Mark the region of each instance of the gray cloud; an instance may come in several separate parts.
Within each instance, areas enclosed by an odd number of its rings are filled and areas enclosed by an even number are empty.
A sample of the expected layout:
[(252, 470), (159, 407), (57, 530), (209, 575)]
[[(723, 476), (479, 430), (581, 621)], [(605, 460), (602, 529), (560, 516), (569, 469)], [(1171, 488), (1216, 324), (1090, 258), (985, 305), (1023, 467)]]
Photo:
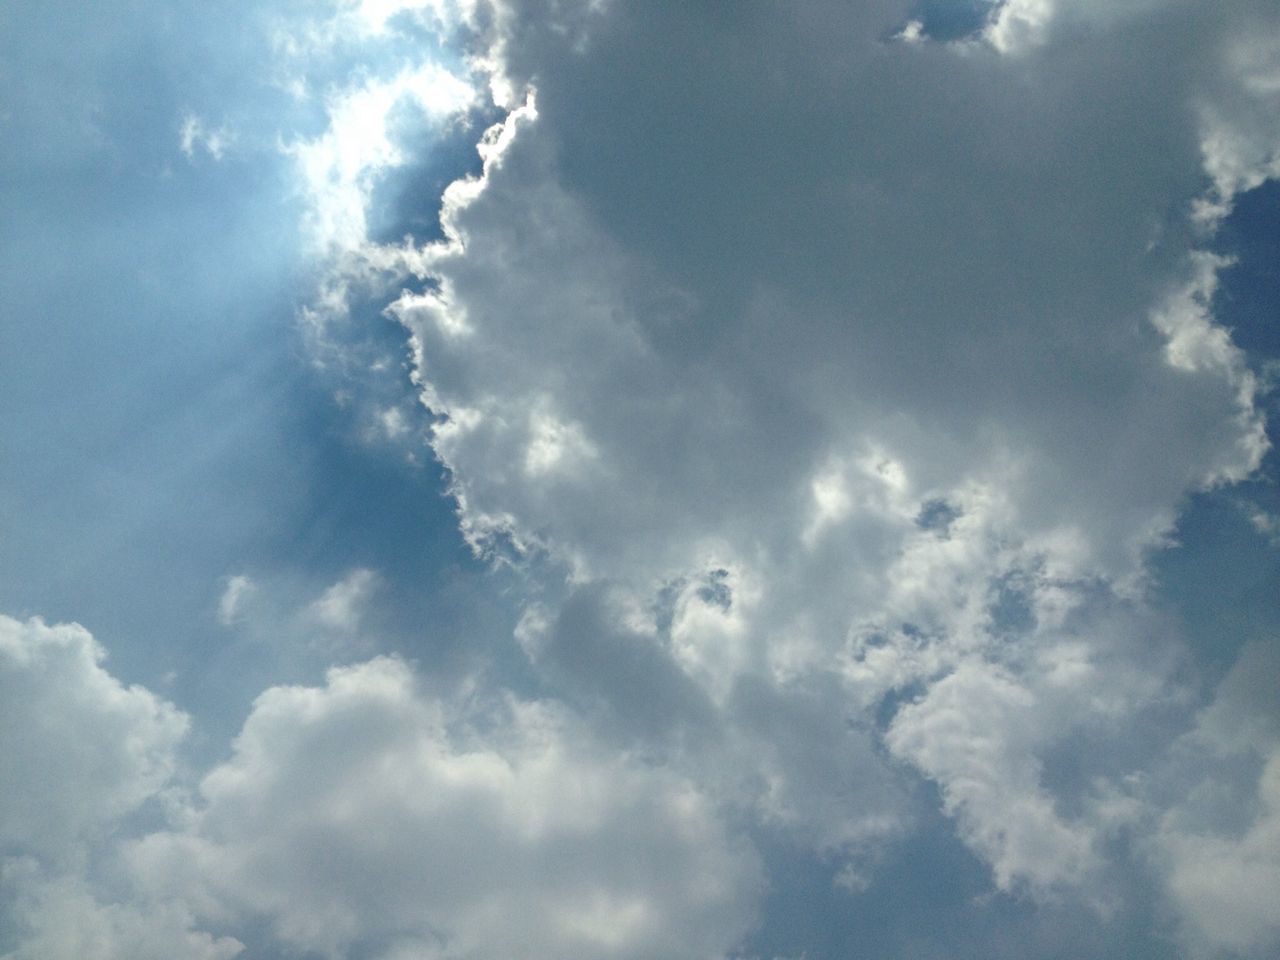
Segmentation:
[[(424, 402), (441, 417), (432, 444), (451, 473), (465, 532), (481, 550), (500, 542), (547, 553), (579, 584), (603, 581), (621, 602), (597, 636), (636, 634), (636, 612), (660, 609), (673, 584), (698, 584), (722, 570), (732, 596), (708, 603), (693, 592), (637, 633), (698, 685), (729, 727), (744, 731), (743, 690), (767, 689), (775, 711), (818, 690), (828, 715), (862, 720), (904, 698), (883, 746), (937, 782), (964, 835), (1006, 889), (1083, 896), (1105, 869), (1107, 837), (1143, 819), (1130, 781), (1105, 758), (1081, 760), (1099, 781), (1083, 812), (1068, 817), (1044, 776), (1044, 759), (1070, 731), (1106, 729), (1120, 741), (1138, 717), (1178, 698), (1176, 642), (1156, 643), (1145, 559), (1165, 543), (1185, 494), (1247, 477), (1268, 447), (1248, 362), (1212, 317), (1220, 261), (1198, 248), (1233, 194), (1268, 176), (1278, 137), (1253, 109), (1276, 105), (1269, 42), (1280, 26), (1265, 6), (1004, 4), (981, 37), (960, 43), (886, 43), (906, 16), (899, 3), (786, 10), (749, 4), (723, 11), (505, 4), (491, 22), (490, 51), (517, 109), (484, 142), (485, 174), (445, 193), (445, 239), (404, 262), (430, 284), (390, 306), (412, 335)], [(531, 651), (554, 681), (604, 690), (611, 665), (579, 660), (573, 677), (553, 652), (579, 644), (575, 614), (538, 614), (545, 627)], [(763, 771), (744, 779), (787, 794), (797, 771)], [(937, 501), (955, 513), (945, 528), (923, 528), (915, 520)], [(857, 766), (865, 781), (890, 783), (871, 751)], [(625, 713), (632, 691), (605, 694)]]

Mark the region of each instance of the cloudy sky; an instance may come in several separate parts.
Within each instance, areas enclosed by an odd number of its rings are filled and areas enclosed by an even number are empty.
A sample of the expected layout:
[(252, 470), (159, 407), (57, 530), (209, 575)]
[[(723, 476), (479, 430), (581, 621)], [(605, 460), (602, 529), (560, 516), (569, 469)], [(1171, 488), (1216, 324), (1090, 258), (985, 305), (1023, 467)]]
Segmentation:
[(1280, 376), (1280, 9), (1270, 0), (934, 0), (666, 3), (609, 0), (47, 0), (0, 14), (0, 960), (1046, 960), (1064, 957), (1268, 960), (1280, 953), (1280, 462), (1271, 445)]

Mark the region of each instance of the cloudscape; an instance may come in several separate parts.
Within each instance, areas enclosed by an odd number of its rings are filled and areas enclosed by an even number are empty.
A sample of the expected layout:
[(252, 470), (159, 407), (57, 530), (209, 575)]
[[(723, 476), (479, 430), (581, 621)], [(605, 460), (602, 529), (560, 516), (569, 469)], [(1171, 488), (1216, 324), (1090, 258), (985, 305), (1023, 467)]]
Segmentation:
[(796, 4), (557, 0), (155, 0), (94, 4), (53, 0), (0, 14), (0, 410), (0, 960), (1066, 960), (1268, 960), (1280, 954), (1280, 469), (1272, 438), (1280, 369), (1280, 9), (1270, 0), (810, 0)]

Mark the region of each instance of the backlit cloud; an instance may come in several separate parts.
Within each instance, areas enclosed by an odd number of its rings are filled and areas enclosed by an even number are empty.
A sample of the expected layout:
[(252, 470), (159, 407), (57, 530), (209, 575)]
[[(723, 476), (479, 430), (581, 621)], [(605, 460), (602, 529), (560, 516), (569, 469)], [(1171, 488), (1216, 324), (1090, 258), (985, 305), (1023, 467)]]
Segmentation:
[[(17, 446), (33, 464), (63, 448), (92, 450), (21, 478), (12, 522), (46, 502), (53, 612), (104, 569), (54, 535), (113, 482), (138, 513), (103, 520), (98, 553), (125, 570), (149, 554), (154, 605), (188, 582), (190, 635), (144, 647), (111, 615), (143, 594), (98, 603), (120, 672), (83, 627), (0, 618), (0, 947), (6, 960), (314, 955), (331, 960), (532, 960), (878, 956), (1047, 957), (1069, 940), (1096, 957), (1264, 960), (1280, 949), (1280, 747), (1275, 590), (1274, 357), (1239, 302), (1278, 295), (1260, 270), (1243, 283), (1258, 199), (1280, 179), (1280, 12), (1263, 0), (992, 0), (633, 5), (599, 0), (345, 0), (245, 8), (218, 82), (188, 79), (166, 99), (144, 190), (189, 189), (199, 202), (166, 237), (194, 237), (226, 196), (255, 196), (253, 218), (286, 223), (218, 273), (219, 286), (276, 253), (273, 328), (204, 363), (233, 373), (147, 385), (109, 442), (52, 427)], [(232, 377), (292, 426), (254, 439), (185, 409)], [(101, 302), (146, 303), (164, 257), (97, 272), (144, 277)], [(95, 458), (144, 440), (143, 469), (126, 482)], [(232, 494), (203, 514), (188, 473)], [(126, 157), (126, 139), (89, 105), (95, 135)], [(183, 317), (211, 294), (173, 275)], [(203, 334), (164, 314), (155, 343)], [(184, 566), (233, 519), (246, 533)], [(214, 453), (153, 455), (180, 437)], [(272, 468), (218, 473), (233, 457)]]

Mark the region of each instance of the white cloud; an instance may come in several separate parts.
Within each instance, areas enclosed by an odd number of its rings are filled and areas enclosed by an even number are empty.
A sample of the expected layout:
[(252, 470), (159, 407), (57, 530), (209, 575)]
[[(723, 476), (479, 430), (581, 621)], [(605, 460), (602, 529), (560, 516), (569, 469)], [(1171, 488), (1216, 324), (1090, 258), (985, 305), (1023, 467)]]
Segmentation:
[(713, 806), (689, 781), (601, 747), (571, 716), (553, 705), (508, 700), (477, 716), (421, 695), (407, 666), (396, 660), (382, 659), (331, 671), (323, 688), (276, 687), (260, 695), (228, 761), (207, 774), (185, 829), (150, 836), (137, 844), (131, 856), (137, 874), (156, 890), (178, 892), (207, 917), (265, 916), (283, 943), (335, 957), (398, 940), (392, 954), (455, 957), (587, 958), (721, 955), (747, 931), (761, 882), (753, 853), (729, 840)]
[[(1265, 166), (1268, 122), (1235, 101), (1270, 97), (1268, 55), (1237, 56), (1238, 37), (1280, 32), (1273, 14), (1243, 2), (1215, 19), (1154, 2), (1066, 5), (1038, 0), (1001, 4), (984, 34), (995, 51), (970, 44), (890, 56), (880, 42), (901, 12), (890, 3), (687, 29), (679, 12), (640, 18), (622, 9), (564, 5), (550, 22), (510, 3), (495, 20), (490, 54), (506, 88), (538, 91), (483, 140), (484, 174), (447, 190), (441, 217), (447, 240), (403, 257), (402, 268), (432, 279), (429, 293), (405, 293), (389, 309), (409, 329), (423, 400), (440, 417), (432, 438), (460, 503), (463, 530), (477, 546), (532, 544), (566, 569), (576, 590), (608, 585), (600, 630), (647, 645), (652, 681), (673, 687), (669, 666), (704, 693), (719, 727), (745, 742), (737, 788), (768, 818), (772, 798), (798, 796), (799, 769), (768, 769), (773, 736), (748, 724), (745, 691), (768, 691), (775, 711), (815, 696), (828, 712), (867, 724), (886, 701), (910, 696), (884, 742), (938, 783), (968, 842), (993, 865), (999, 885), (1046, 895), (1084, 887), (1104, 869), (1101, 838), (1130, 799), (1105, 753), (1083, 764), (1099, 781), (1070, 818), (1042, 768), (1064, 731), (1124, 732), (1141, 712), (1173, 696), (1174, 643), (1152, 644), (1146, 558), (1166, 543), (1185, 493), (1247, 477), (1268, 449), (1253, 374), (1212, 311), (1219, 260), (1197, 249), (1195, 205), (1260, 182)], [(520, 641), (546, 674), (631, 710), (615, 687), (566, 664), (570, 621), (542, 604)], [(565, 445), (538, 440), (574, 436), (591, 455), (573, 482), (530, 464), (561, 463)], [(711, 603), (697, 594), (715, 569), (745, 587)], [(1240, 125), (1221, 147), (1204, 118), (1224, 111)], [(887, 786), (892, 777), (868, 750), (863, 778)], [(916, 523), (936, 503), (954, 516), (942, 529)], [(791, 817), (833, 817), (833, 795)], [(554, 427), (530, 433), (530, 411), (554, 411)], [(939, 716), (967, 732), (961, 750)]]
[(330, 257), (357, 252), (368, 240), (367, 217), (372, 188), (386, 172), (407, 163), (407, 158), (397, 141), (396, 108), (411, 107), (419, 111), (420, 122), (439, 123), (471, 104), (476, 94), (468, 82), (435, 63), (428, 62), (385, 78), (373, 78), (334, 93), (327, 101), (328, 127), (320, 137), (288, 143), (284, 149), (295, 158), (308, 203), (307, 225), (317, 252)]
[(1199, 714), (1195, 727), (1180, 739), (1173, 754), (1173, 778), (1184, 794), (1162, 814), (1150, 848), (1170, 899), (1182, 920), (1183, 939), (1196, 956), (1217, 956), (1223, 949), (1244, 958), (1272, 957), (1280, 947), (1280, 918), (1276, 914), (1274, 893), (1280, 883), (1280, 710), (1274, 693), (1280, 673), (1280, 646), (1271, 641), (1249, 644), (1217, 690), (1213, 701)]
[(375, 571), (365, 568), (356, 568), (346, 576), (326, 589), (323, 594), (307, 607), (306, 614), (311, 621), (331, 630), (352, 634), (359, 629), (366, 605), (379, 585), (379, 577)]
[(111, 855), (126, 820), (169, 787), (177, 765), (175, 751), (187, 728), (187, 716), (142, 687), (123, 685), (100, 665), (105, 653), (87, 631), (75, 624), (48, 625), (37, 619), (22, 622), (0, 615), (0, 928), (5, 931), (6, 960), (226, 960), (240, 952), (238, 941), (195, 931), (186, 906), (166, 896), (136, 903), (122, 887), (91, 876)]
[(205, 932), (193, 930), (191, 913), (180, 902), (169, 900), (138, 905), (123, 903), (100, 903), (82, 879), (65, 876), (50, 879), (43, 877), (30, 861), (8, 861), (0, 872), (0, 883), (17, 891), (13, 931), (22, 938), (14, 952), (3, 954), (3, 960), (228, 960), (241, 954), (243, 945), (231, 937), (215, 937)]
[(917, 44), (925, 41), (925, 35), (923, 31), (923, 23), (919, 20), (909, 20), (901, 30), (894, 38), (901, 42), (909, 44)]
[(902, 710), (887, 733), (886, 744), (942, 785), (945, 811), (959, 817), (961, 834), (993, 867), (997, 885), (1006, 891), (1024, 883), (1041, 895), (1058, 887), (1078, 887), (1097, 870), (1095, 839), (1089, 826), (1064, 822), (1056, 813), (1052, 796), (1042, 786), (1034, 739), (1043, 734), (1036, 696), (1002, 671), (967, 663), (933, 686), (924, 698)]
[[(246, 949), (311, 949), (327, 956), (581, 958), (725, 955), (749, 932), (763, 887), (759, 861), (748, 843), (731, 835), (716, 802), (687, 778), (604, 743), (563, 706), (465, 690), (456, 702), (428, 697), (405, 662), (384, 658), (330, 671), (321, 687), (272, 687), (259, 696), (227, 760), (206, 773), (193, 799), (174, 787), (172, 750), (186, 729), (185, 717), (141, 688), (124, 688), (98, 665), (102, 651), (82, 628), (0, 619), (1, 764), (0, 835), (7, 852), (0, 864), (0, 921), (7, 933), (5, 960), (229, 960)], [(170, 825), (158, 831), (126, 818), (164, 791), (155, 809)]]
[[(1021, 523), (1040, 537), (1074, 526), (1088, 560), (1114, 576), (1132, 568), (1190, 481), (1244, 472), (1257, 463), (1257, 423), (1224, 362), (1193, 385), (1157, 365), (1141, 334), (1142, 314), (1159, 310), (1160, 301), (1137, 302), (1119, 283), (1166, 283), (1171, 293), (1202, 274), (1199, 259), (1185, 268), (1169, 255), (1143, 263), (1136, 235), (1129, 253), (1071, 246), (1077, 258), (1120, 257), (1133, 265), (1132, 274), (1059, 287), (1046, 269), (1013, 279), (1036, 310), (991, 302), (985, 290), (1020, 254), (994, 246), (986, 263), (968, 261), (966, 232), (985, 221), (953, 220), (952, 250), (926, 239), (945, 227), (941, 222), (889, 214), (847, 200), (830, 217), (855, 237), (885, 227), (884, 245), (930, 243), (933, 270), (968, 282), (923, 294), (904, 289), (909, 304), (870, 296), (902, 268), (892, 249), (868, 245), (861, 295), (843, 275), (827, 279), (826, 303), (848, 295), (853, 324), (774, 273), (738, 291), (714, 289), (715, 277), (684, 277), (661, 246), (624, 251), (580, 195), (598, 188), (586, 163), (574, 164), (576, 194), (559, 186), (560, 169), (550, 156), (563, 132), (528, 110), (517, 112), (491, 147), (488, 179), (446, 196), (445, 219), (457, 245), (427, 250), (426, 268), (441, 277), (440, 293), (404, 296), (394, 308), (415, 334), (427, 400), (437, 412), (465, 411), (467, 430), (441, 430), (437, 445), (474, 511), (528, 515), (527, 531), (581, 530), (564, 550), (631, 559), (630, 545), (658, 539), (653, 518), (666, 515), (671, 528), (701, 524), (712, 537), (725, 533), (692, 496), (714, 472), (728, 479), (716, 492), (749, 515), (766, 496), (775, 498), (764, 515), (775, 526), (794, 516), (796, 469), (822, 477), (820, 463), (874, 444), (897, 463), (909, 496), (962, 484), (998, 455), (1019, 465)], [(556, 385), (555, 408), (591, 438), (607, 480), (595, 486), (600, 498), (574, 496), (574, 517), (549, 517), (559, 505), (497, 462), (519, 460), (520, 422), (547, 378)], [(1132, 409), (1113, 419), (1091, 403), (1086, 385), (1111, 367), (1119, 378), (1143, 378)], [(1039, 231), (1036, 211), (993, 196), (984, 216), (1008, 221), (983, 242)], [(1143, 483), (1084, 467), (1100, 445), (1144, 469)], [(1031, 170), (1000, 189), (1048, 194), (1065, 173)], [(923, 328), (909, 346), (875, 316), (907, 310)], [(487, 317), (487, 335), (458, 339), (441, 335), (442, 313), (474, 330), (476, 315)], [(690, 380), (664, 339), (709, 351)], [(979, 320), (994, 309), (1025, 334), (1028, 349), (1010, 353), (1006, 327)], [(1067, 325), (1082, 327), (1051, 358), (1032, 347), (1037, 335), (1062, 341)], [(672, 276), (644, 277), (633, 257), (662, 257)], [(687, 248), (700, 233), (688, 220), (662, 239)], [(1090, 199), (1096, 229), (1112, 229), (1109, 200)], [(1188, 429), (1205, 414), (1229, 421), (1226, 433)], [(846, 177), (893, 177), (891, 170), (858, 169), (856, 144)], [(735, 381), (737, 364), (759, 364), (756, 384)], [(753, 485), (749, 474), (784, 469), (771, 487)], [(777, 390), (775, 407), (751, 411), (763, 390)], [(1198, 344), (1226, 337), (1205, 318)], [(964, 353), (971, 371), (947, 366), (954, 353)], [(920, 237), (900, 236), (903, 223), (919, 223)], [(969, 75), (968, 60), (955, 61), (956, 81)], [(1200, 158), (1189, 152), (1182, 155), (1193, 178)], [(914, 208), (919, 199), (904, 190), (896, 202)], [(722, 304), (729, 294), (744, 301), (730, 313)], [(573, 278), (565, 281), (559, 262), (573, 262)], [(732, 219), (731, 211), (712, 207), (708, 215)], [(1156, 213), (1132, 210), (1136, 221)], [(585, 88), (560, 93), (590, 97)], [(945, 210), (945, 195), (929, 200)]]
[(411, 429), (404, 413), (400, 408), (392, 407), (383, 410), (378, 414), (377, 421), (386, 439), (390, 441), (396, 441), (402, 439)]
[[(1098, 901), (1112, 878), (1116, 831), (1132, 831), (1195, 949), (1271, 950), (1277, 934), (1258, 891), (1274, 879), (1279, 777), (1266, 704), (1226, 690), (1171, 752), (1146, 722), (1158, 710), (1187, 715), (1176, 636), (1147, 604), (1149, 554), (1165, 546), (1186, 494), (1249, 476), (1267, 449), (1254, 374), (1213, 313), (1221, 259), (1199, 249), (1237, 195), (1276, 174), (1276, 13), (1261, 2), (1214, 5), (1007, 0), (976, 40), (930, 44), (918, 25), (887, 45), (903, 5), (816, 3), (800, 14), (766, 6), (743, 18), (593, 3), (473, 5), (477, 57), (510, 115), (481, 139), (484, 173), (446, 190), (441, 244), (374, 246), (367, 235), (370, 196), (385, 173), (410, 163), (398, 123), (437, 124), (474, 102), (472, 85), (432, 64), (367, 75), (328, 94), (326, 132), (292, 144), (316, 249), (330, 269), (311, 316), (343, 315), (353, 290), (420, 281), (388, 308), (410, 333), (415, 374), (466, 535), (480, 552), (521, 554), (530, 600), (515, 639), (559, 702), (448, 703), (424, 696), (407, 665), (389, 658), (331, 671), (323, 687), (272, 687), (260, 696), (231, 752), (163, 829), (127, 846), (137, 900), (72, 873), (22, 874), (28, 954), (67, 929), (146, 951), (229, 957), (237, 944), (205, 932), (255, 927), (289, 947), (340, 957), (629, 957), (725, 955), (751, 930), (761, 898), (760, 863), (729, 824), (775, 830), (841, 861), (834, 874), (853, 893), (875, 886), (874, 852), (908, 829), (909, 774), (933, 780), (961, 836), (1007, 892)], [(105, 674), (94, 641), (77, 628), (0, 621), (0, 654), (12, 692), (10, 736), (0, 834), (52, 862), (135, 811), (168, 782), (185, 719), (172, 707)], [(362, 567), (302, 607), (292, 623), (357, 633), (379, 578)], [(403, 15), (438, 16), (425, 4), (365, 2), (341, 8), (359, 36), (383, 34)], [(242, 615), (251, 581), (233, 576), (218, 608), (224, 624)], [(405, 432), (400, 406), (380, 406), (372, 422), (391, 439)], [(182, 130), (184, 151), (215, 150), (195, 116)], [(135, 927), (150, 908), (155, 943)]]
[(228, 577), (218, 608), (218, 620), (224, 626), (231, 626), (243, 617), (246, 605), (258, 591), (257, 585), (245, 574)]
[(1280, 108), (1280, 43), (1275, 36), (1274, 11), (1270, 29), (1252, 28), (1247, 22), (1228, 31), (1217, 41), (1221, 62), (1214, 80), (1217, 96), (1201, 98), (1199, 108), (1204, 169), (1212, 181), (1212, 191), (1196, 204), (1196, 219), (1212, 228), (1232, 209), (1236, 196), (1280, 175), (1280, 122), (1276, 118)]
[(1268, 759), (1259, 780), (1255, 800), (1259, 812), (1244, 833), (1236, 836), (1169, 829), (1161, 835), (1162, 850), (1170, 869), (1167, 880), (1169, 892), (1190, 927), (1189, 938), (1193, 944), (1227, 949), (1242, 957), (1272, 957), (1280, 944), (1280, 921), (1275, 908), (1275, 891), (1280, 888), (1280, 749)]
[(1051, 0), (1004, 0), (997, 4), (990, 21), (984, 32), (984, 37), (994, 48), (1002, 53), (1010, 53), (1019, 51), (1042, 42), (1055, 12), (1055, 7), (1061, 5)]
[(457, 5), (447, 0), (352, 0), (346, 5), (354, 8), (356, 14), (367, 30), (375, 34), (385, 32), (389, 21), (396, 17), (408, 14), (428, 18), (432, 21), (438, 22), (448, 17), (453, 12), (450, 8)]
[(1258, 533), (1266, 538), (1274, 546), (1280, 547), (1280, 515), (1266, 512), (1255, 505), (1247, 505), (1246, 509), (1251, 524)]
[(123, 685), (100, 666), (105, 653), (86, 630), (75, 624), (48, 625), (37, 619), (22, 622), (0, 615), (0, 784), (0, 841), (9, 850), (59, 862), (75, 857), (83, 844), (108, 832), (119, 819), (137, 809), (167, 783), (175, 765), (174, 750), (187, 731), (187, 716), (142, 687)]
[[(990, 7), (986, 26), (978, 36), (1002, 55), (1013, 56), (1028, 54), (1046, 43), (1088, 30), (1124, 28), (1128, 24), (1139, 22), (1142, 16), (1155, 13), (1168, 4), (1166, 0), (1050, 0), (988, 0)], [(1054, 38), (1055, 30), (1061, 34)]]
[(529, 436), (524, 459), (524, 471), (527, 476), (538, 478), (553, 473), (576, 473), (584, 462), (594, 458), (596, 451), (578, 423), (563, 423), (546, 410), (535, 410), (529, 415), (528, 432)]
[(233, 143), (235, 138), (233, 132), (225, 125), (210, 129), (207, 123), (195, 114), (189, 113), (184, 116), (181, 127), (179, 142), (180, 148), (189, 161), (194, 159), (198, 150), (202, 150), (215, 160), (221, 160), (227, 148)]
[(753, 586), (748, 571), (715, 566), (712, 558), (708, 576), (670, 587), (665, 602), (651, 608), (648, 597), (621, 588), (588, 583), (574, 590), (555, 608), (530, 606), (515, 633), (524, 651), (563, 696), (581, 709), (599, 731), (624, 749), (639, 748), (697, 782), (736, 811), (845, 863), (871, 856), (886, 839), (899, 835), (905, 823), (906, 794), (900, 777), (883, 759), (864, 726), (850, 723), (832, 678), (792, 673), (780, 686), (754, 672), (736, 680), (733, 671), (748, 663), (763, 671), (769, 670), (769, 651), (749, 635)]

